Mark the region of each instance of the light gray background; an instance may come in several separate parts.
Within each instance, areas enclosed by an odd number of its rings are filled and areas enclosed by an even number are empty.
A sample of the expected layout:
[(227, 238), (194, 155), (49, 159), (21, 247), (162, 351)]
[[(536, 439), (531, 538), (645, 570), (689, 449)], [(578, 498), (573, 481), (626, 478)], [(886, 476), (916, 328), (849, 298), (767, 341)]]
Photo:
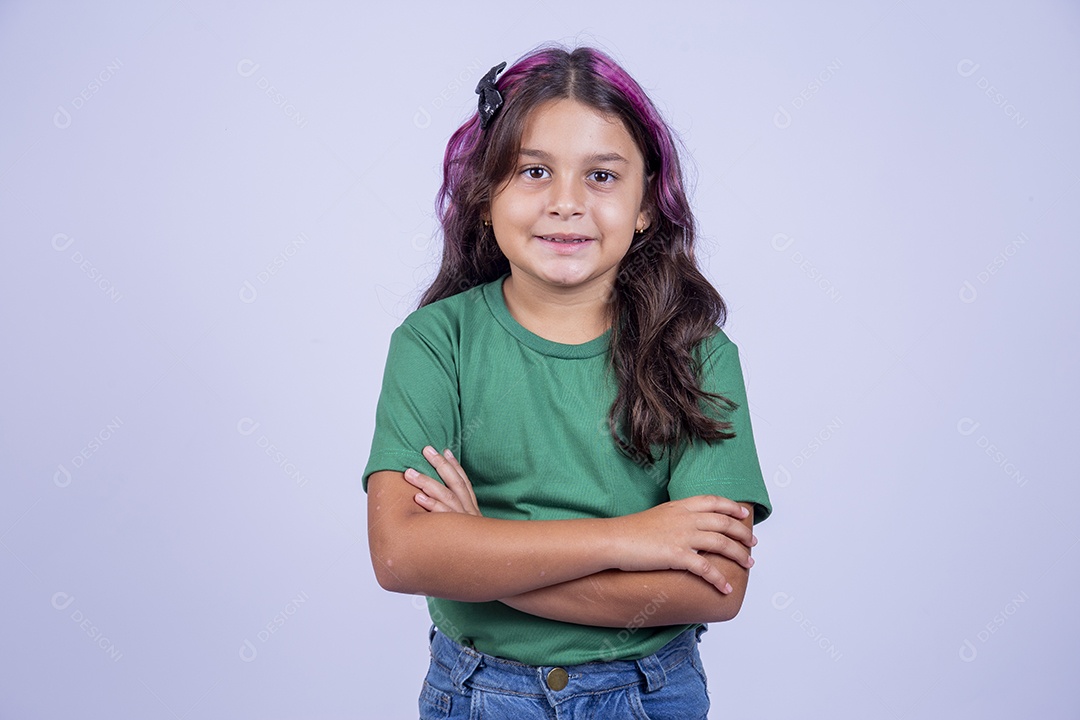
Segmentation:
[(729, 334), (741, 348), (758, 448), (776, 512), (757, 529), (756, 562), (742, 614), (702, 638), (716, 718), (1076, 718), (1080, 713), (1076, 440), (1078, 153), (1080, 10), (1070, 2), (685, 3), (563, 2), (396, 5), (181, 2), (1, 5), (0, 233), (3, 241), (0, 545), (0, 718), (412, 718), (427, 658), (424, 602), (380, 590), (369, 565), (361, 484), (388, 339), (437, 269), (432, 207), (445, 140), (476, 107), (475, 83), (488, 68), (548, 40), (593, 43), (613, 53), (651, 94), (687, 146), (706, 272), (730, 304)]

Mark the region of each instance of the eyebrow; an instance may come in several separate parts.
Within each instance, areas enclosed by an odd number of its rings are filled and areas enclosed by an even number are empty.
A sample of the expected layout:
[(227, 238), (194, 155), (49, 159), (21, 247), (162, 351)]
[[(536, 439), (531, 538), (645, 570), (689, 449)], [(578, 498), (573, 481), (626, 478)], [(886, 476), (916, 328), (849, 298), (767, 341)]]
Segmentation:
[[(591, 163), (623, 163), (628, 165), (629, 161), (618, 153), (610, 152), (612, 153), (599, 153), (588, 156), (585, 160)], [(538, 149), (522, 148), (518, 154), (522, 156), (531, 157), (550, 162), (553, 158), (549, 153)]]

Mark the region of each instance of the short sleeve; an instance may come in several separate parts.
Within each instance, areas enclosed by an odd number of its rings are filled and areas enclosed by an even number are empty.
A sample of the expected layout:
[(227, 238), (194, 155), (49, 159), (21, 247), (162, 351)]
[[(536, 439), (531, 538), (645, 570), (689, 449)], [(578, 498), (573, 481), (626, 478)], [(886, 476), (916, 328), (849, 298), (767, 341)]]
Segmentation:
[(459, 452), (456, 442), (460, 437), (460, 408), (454, 346), (445, 331), (424, 332), (406, 323), (396, 329), (391, 337), (376, 413), (371, 449), (362, 480), (363, 489), (367, 493), (369, 476), (376, 471), (387, 470), (403, 471), (411, 466), (438, 480), (438, 475), (422, 454), (422, 448), (430, 444), (440, 451), (447, 447)]
[(701, 348), (705, 354), (700, 379), (703, 390), (721, 395), (738, 405), (734, 410), (726, 411), (726, 406), (703, 405), (711, 417), (731, 422), (735, 438), (708, 443), (700, 439), (684, 444), (672, 458), (668, 489), (670, 499), (675, 500), (702, 494), (718, 495), (735, 501), (754, 504), (754, 524), (760, 523), (771, 514), (772, 508), (757, 455), (745, 387), (737, 346), (720, 330), (716, 335), (704, 341)]

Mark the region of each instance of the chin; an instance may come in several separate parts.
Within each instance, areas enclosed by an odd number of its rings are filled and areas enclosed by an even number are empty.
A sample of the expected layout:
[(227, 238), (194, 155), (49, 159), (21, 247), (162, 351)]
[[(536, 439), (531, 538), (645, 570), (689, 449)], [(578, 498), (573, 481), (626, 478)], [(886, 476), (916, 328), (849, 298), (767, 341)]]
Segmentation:
[(545, 273), (541, 275), (541, 279), (545, 282), (552, 285), (567, 287), (571, 287), (583, 284), (592, 279), (590, 275), (587, 271), (576, 272), (568, 271), (559, 272)]

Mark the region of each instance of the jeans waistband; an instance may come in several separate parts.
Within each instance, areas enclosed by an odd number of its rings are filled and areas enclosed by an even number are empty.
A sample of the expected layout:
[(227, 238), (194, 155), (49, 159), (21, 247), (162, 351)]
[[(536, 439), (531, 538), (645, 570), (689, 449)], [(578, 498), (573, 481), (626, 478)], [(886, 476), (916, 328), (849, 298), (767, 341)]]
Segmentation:
[[(655, 653), (636, 660), (620, 660), (560, 666), (532, 666), (485, 654), (455, 642), (432, 625), (429, 634), (432, 658), (445, 667), (457, 689), (463, 692), (467, 680), (470, 686), (482, 689), (495, 689), (505, 687), (508, 682), (518, 686), (520, 692), (528, 686), (536, 691), (523, 693), (538, 696), (547, 695), (552, 701), (565, 699), (579, 694), (599, 692), (637, 684), (643, 685), (646, 692), (652, 692), (663, 687), (666, 681), (666, 672), (690, 658), (691, 653), (696, 652), (699, 638), (708, 628), (703, 624), (688, 629), (677, 636)], [(552, 691), (544, 680), (549, 672), (556, 667), (562, 667), (570, 680), (563, 691)]]

